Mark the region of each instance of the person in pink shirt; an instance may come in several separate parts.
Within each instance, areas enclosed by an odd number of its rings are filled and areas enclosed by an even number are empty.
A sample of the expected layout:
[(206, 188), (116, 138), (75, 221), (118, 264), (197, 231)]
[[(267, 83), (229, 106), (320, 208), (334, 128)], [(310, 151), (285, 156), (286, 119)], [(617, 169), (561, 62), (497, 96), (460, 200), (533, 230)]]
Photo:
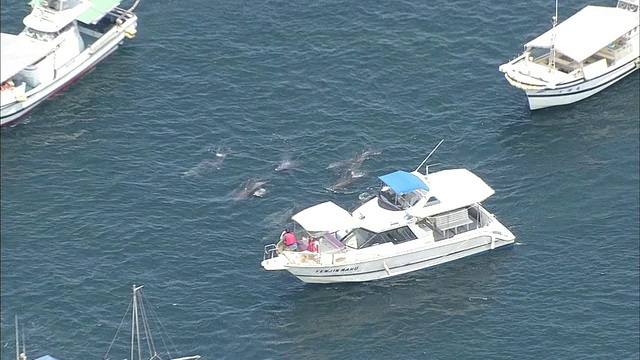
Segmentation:
[(286, 229), (282, 234), (281, 236), (284, 240), (284, 242), (286, 249), (293, 251), (297, 250), (297, 240), (294, 233), (292, 232), (288, 229)]

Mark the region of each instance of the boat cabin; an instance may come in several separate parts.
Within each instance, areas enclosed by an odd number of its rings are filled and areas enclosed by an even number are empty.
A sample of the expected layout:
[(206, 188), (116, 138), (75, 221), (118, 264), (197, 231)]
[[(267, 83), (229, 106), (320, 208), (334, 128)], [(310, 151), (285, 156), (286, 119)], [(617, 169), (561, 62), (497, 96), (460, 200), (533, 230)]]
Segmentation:
[(633, 41), (637, 41), (638, 21), (638, 0), (619, 0), (617, 7), (587, 6), (561, 23), (536, 38), (525, 44), (523, 56), (509, 63), (513, 70), (537, 79), (547, 82), (558, 83), (567, 82), (581, 78), (590, 79), (601, 75), (621, 61), (627, 62), (629, 56), (634, 50)]
[(398, 211), (405, 210), (414, 206), (421, 199), (427, 197), (427, 204), (434, 204), (439, 202), (436, 197), (429, 195), (429, 188), (423, 181), (413, 174), (403, 171), (396, 171), (396, 172), (378, 177), (384, 184), (378, 194), (378, 204), (381, 208), (393, 211)]

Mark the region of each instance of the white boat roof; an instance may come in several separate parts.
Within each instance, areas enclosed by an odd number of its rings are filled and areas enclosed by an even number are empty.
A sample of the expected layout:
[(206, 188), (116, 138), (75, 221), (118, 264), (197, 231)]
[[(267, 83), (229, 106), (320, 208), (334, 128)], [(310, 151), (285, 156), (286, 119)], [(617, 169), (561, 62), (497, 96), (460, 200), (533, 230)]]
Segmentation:
[[(432, 173), (427, 176), (415, 171), (410, 173), (425, 185), (415, 188), (423, 197), (412, 207), (403, 211), (397, 210), (390, 210), (380, 207), (377, 196), (358, 208), (351, 214), (343, 208), (332, 202), (326, 202), (307, 208), (292, 216), (292, 219), (309, 232), (320, 232), (324, 231), (333, 232), (339, 230), (350, 230), (357, 227), (361, 227), (376, 232), (380, 232), (415, 222), (415, 218), (425, 218), (479, 203), (483, 201), (496, 192), (480, 178), (467, 169), (451, 169)], [(427, 205), (427, 200), (432, 197), (438, 198), (439, 202)]]
[[(581, 62), (634, 28), (639, 26), (638, 14), (618, 8), (589, 5), (556, 26), (555, 49), (576, 61)], [(527, 43), (526, 47), (550, 48), (554, 29), (551, 29), (533, 40)]]
[(51, 42), (40, 42), (25, 36), (1, 33), (0, 42), (0, 74), (1, 82), (3, 83), (26, 67), (34, 63), (49, 53), (56, 44)]
[(64, 10), (58, 11), (44, 7), (41, 3), (41, 1), (36, 1), (32, 2), (33, 8), (32, 12), (24, 18), (23, 23), (25, 26), (33, 29), (39, 31), (51, 33), (56, 32), (60, 30), (70, 23), (74, 21), (90, 8), (92, 6), (91, 2), (84, 0), (74, 0), (67, 5), (71, 7)]
[(332, 232), (343, 229), (350, 229), (356, 226), (353, 218), (349, 212), (332, 202), (328, 201), (305, 209), (292, 216), (292, 220), (296, 222), (309, 232), (318, 232), (325, 231)]
[[(407, 215), (419, 218), (424, 218), (444, 213), (481, 202), (495, 193), (493, 189), (477, 176), (467, 169), (451, 169), (432, 173), (427, 176), (415, 171), (411, 173), (423, 181), (429, 189), (425, 196), (412, 207), (403, 211), (396, 211), (384, 209), (379, 206), (377, 197), (369, 201), (353, 212), (353, 218), (362, 218), (359, 222), (361, 227), (378, 232), (416, 221)], [(439, 203), (424, 206), (431, 197), (437, 198)]]
[(437, 172), (427, 175), (426, 182), (430, 190), (428, 197), (433, 196), (437, 198), (440, 202), (433, 205), (423, 206), (426, 201), (420, 202), (406, 211), (411, 215), (422, 218), (432, 216), (478, 203), (482, 202), (495, 193), (493, 189), (480, 178), (467, 169), (451, 169)]

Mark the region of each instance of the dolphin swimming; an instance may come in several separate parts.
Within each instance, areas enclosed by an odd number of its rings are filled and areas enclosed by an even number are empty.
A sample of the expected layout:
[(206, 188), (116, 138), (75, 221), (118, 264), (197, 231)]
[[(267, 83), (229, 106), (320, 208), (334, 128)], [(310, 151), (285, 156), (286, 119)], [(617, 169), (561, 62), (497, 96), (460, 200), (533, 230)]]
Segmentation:
[(352, 170), (358, 169), (362, 164), (366, 160), (372, 156), (381, 154), (381, 152), (372, 150), (365, 150), (351, 158), (346, 160), (342, 160), (330, 163), (326, 168), (332, 170), (336, 169), (345, 168)]
[(275, 171), (285, 171), (290, 170), (296, 168), (299, 164), (299, 162), (295, 160), (285, 159), (283, 159), (275, 169)]
[(333, 192), (340, 192), (342, 191), (355, 181), (356, 177), (353, 176), (353, 172), (349, 170), (349, 171), (346, 172), (337, 180), (338, 181), (327, 189)]
[(220, 147), (216, 151), (214, 159), (207, 159), (203, 160), (195, 166), (184, 172), (182, 177), (192, 177), (201, 176), (210, 171), (214, 169), (220, 169), (227, 155)]
[(251, 196), (262, 197), (268, 192), (263, 186), (268, 183), (268, 181), (262, 180), (253, 179), (249, 179), (244, 182), (242, 189), (238, 191), (235, 197), (237, 200), (246, 199)]

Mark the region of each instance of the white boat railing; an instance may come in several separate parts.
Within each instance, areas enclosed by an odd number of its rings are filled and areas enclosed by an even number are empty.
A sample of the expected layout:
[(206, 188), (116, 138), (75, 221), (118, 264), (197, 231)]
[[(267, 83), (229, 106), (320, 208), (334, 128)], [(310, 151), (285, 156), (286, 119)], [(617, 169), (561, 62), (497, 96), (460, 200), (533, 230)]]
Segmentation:
[(268, 260), (274, 258), (278, 256), (277, 249), (277, 245), (275, 244), (267, 244), (269, 245), (265, 245), (264, 249), (263, 260)]

